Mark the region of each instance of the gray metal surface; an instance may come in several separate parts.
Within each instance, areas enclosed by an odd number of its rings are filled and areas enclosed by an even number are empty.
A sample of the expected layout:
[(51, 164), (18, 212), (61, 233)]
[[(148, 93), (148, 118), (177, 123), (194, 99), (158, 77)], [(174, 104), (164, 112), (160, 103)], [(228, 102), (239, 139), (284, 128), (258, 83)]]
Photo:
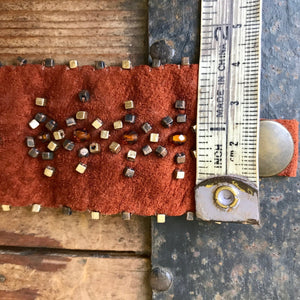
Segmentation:
[[(260, 183), (261, 217), (261, 226), (235, 224), (216, 224), (197, 221), (187, 222), (184, 217), (167, 217), (166, 224), (156, 224), (154, 217), (152, 224), (152, 267), (162, 267), (173, 274), (173, 281), (169, 290), (164, 292), (153, 292), (153, 299), (299, 299), (300, 273), (299, 261), (300, 251), (300, 226), (299, 222), (300, 178), (271, 177), (262, 179)], [(261, 117), (270, 119), (274, 118), (299, 119), (300, 72), (300, 0), (263, 0), (262, 63), (261, 104)], [(158, 39), (165, 38), (173, 39), (175, 51), (174, 62), (180, 63), (180, 56), (187, 56), (188, 51), (184, 52), (181, 41), (187, 31), (189, 37), (197, 36), (199, 28), (195, 26), (195, 14), (199, 11), (195, 1), (167, 1), (149, 0), (149, 44)], [(186, 46), (194, 63), (198, 54), (193, 45), (198, 48), (198, 44), (191, 42), (192, 38), (186, 38)], [(175, 49), (178, 29), (179, 49)], [(179, 15), (175, 18), (171, 16), (175, 11)], [(185, 20), (191, 20), (190, 24)]]
[[(199, 0), (148, 0), (148, 15), (149, 48), (150, 46), (157, 41), (162, 40), (166, 40), (170, 46), (171, 44), (175, 50), (175, 55), (168, 61), (171, 63), (180, 64), (182, 57), (189, 56), (190, 58), (190, 63), (199, 63), (199, 45), (200, 41), (199, 36), (200, 29), (199, 25), (200, 19), (200, 4)], [(149, 58), (151, 60), (150, 55)]]

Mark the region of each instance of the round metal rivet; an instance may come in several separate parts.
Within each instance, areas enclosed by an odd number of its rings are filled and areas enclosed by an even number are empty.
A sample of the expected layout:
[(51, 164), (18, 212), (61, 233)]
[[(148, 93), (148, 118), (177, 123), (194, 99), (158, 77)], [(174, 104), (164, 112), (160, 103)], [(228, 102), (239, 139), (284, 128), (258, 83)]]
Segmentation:
[(171, 285), (173, 279), (172, 278), (172, 274), (168, 271), (164, 269), (157, 267), (156, 267), (152, 269), (151, 274), (150, 282), (151, 286), (152, 289), (158, 291), (164, 291), (168, 290)]
[(285, 169), (289, 164), (293, 156), (294, 150), (294, 145), (292, 137), (288, 130), (284, 126), (277, 122), (268, 120), (264, 120), (260, 122), (259, 156), (259, 176), (263, 177), (267, 177), (276, 175)]
[(225, 209), (232, 208), (236, 206), (237, 206), (238, 202), (237, 192), (233, 187), (229, 186), (221, 186), (216, 189), (214, 197), (217, 205)]

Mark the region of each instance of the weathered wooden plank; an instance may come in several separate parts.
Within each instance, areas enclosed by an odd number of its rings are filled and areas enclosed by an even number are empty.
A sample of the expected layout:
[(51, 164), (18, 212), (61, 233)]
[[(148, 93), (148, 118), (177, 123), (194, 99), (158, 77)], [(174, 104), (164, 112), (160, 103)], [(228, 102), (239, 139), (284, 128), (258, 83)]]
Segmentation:
[(122, 59), (130, 58), (135, 65), (145, 64), (147, 60), (147, 1), (110, 0), (97, 1), (93, 0), (83, 1), (56, 0), (50, 1), (33, 0), (29, 1), (4, 0), (0, 2), (0, 60), (5, 64), (15, 64), (17, 55), (26, 57), (30, 63), (40, 62), (45, 57), (54, 57), (56, 64), (62, 64), (71, 59), (77, 59), (82, 64), (94, 64), (95, 60), (104, 59), (108, 65), (119, 65)]
[(22, 39), (25, 37), (55, 37), (66, 38), (70, 36), (73, 37), (82, 37), (87, 38), (99, 36), (107, 38), (108, 37), (117, 37), (124, 40), (126, 35), (127, 37), (132, 36), (137, 37), (144, 36), (146, 26), (141, 27), (133, 28), (129, 31), (127, 30), (129, 29), (108, 27), (106, 28), (97, 27), (83, 28), (76, 28), (76, 36), (74, 33), (74, 28), (58, 28), (55, 30), (47, 28), (33, 28), (30, 30), (23, 28), (18, 28), (17, 30), (13, 28), (2, 28), (0, 22), (0, 34), (1, 38), (13, 38), (17, 37)]
[[(146, 10), (125, 11), (121, 11), (115, 10), (106, 11), (98, 10), (100, 11), (88, 10), (75, 12), (63, 11), (52, 13), (54, 12), (49, 12), (45, 9), (44, 11), (36, 12), (30, 10), (26, 11), (2, 11), (0, 15), (0, 21), (20, 21), (25, 22), (29, 21), (40, 22), (61, 22), (65, 23), (70, 22), (78, 22), (111, 21), (144, 21)], [(46, 4), (44, 8), (47, 8)]]
[(95, 39), (95, 37), (80, 37), (76, 36), (63, 39), (59, 37), (51, 37), (47, 36), (45, 37), (26, 37), (26, 39), (21, 39), (18, 37), (8, 37), (4, 38), (0, 37), (0, 46), (7, 42), (10, 46), (10, 48), (19, 48), (23, 47), (30, 48), (37, 48), (41, 49), (46, 48), (46, 49), (57, 48), (85, 48), (88, 46), (91, 48), (97, 48), (99, 52), (100, 48), (106, 47), (107, 40), (105, 39), (109, 37), (111, 48), (120, 48), (124, 47), (130, 49), (130, 48), (137, 49), (141, 51), (143, 47), (136, 39), (132, 39), (128, 45), (128, 39), (113, 36), (107, 37), (103, 36), (103, 38)]
[(75, 11), (96, 10), (133, 10), (144, 9), (147, 4), (147, 0), (131, 1), (133, 0), (114, 0), (108, 1), (90, 0), (86, 1), (78, 0), (63, 0), (65, 1), (55, 0), (47, 1), (47, 3), (43, 0), (1, 0), (0, 5), (0, 10), (3, 11), (7, 10), (14, 11), (22, 10), (39, 11), (45, 11), (43, 10), (52, 11), (67, 11), (71, 12)]
[(148, 28), (144, 22), (131, 22), (119, 20), (108, 20), (110, 21), (99, 20), (91, 22), (79, 21), (78, 20), (75, 22), (64, 22), (48, 21), (50, 22), (43, 21), (39, 23), (32, 21), (28, 21), (24, 22), (20, 21), (0, 21), (0, 28), (24, 29), (57, 29), (55, 30), (68, 28), (72, 29), (76, 29), (76, 32), (73, 31), (73, 34), (77, 33), (78, 29), (86, 28), (99, 29), (105, 29), (110, 30), (111, 28), (120, 30), (120, 35), (122, 31), (126, 31), (126, 35), (131, 33), (131, 28)]
[(0, 260), (1, 274), (6, 278), (5, 282), (1, 283), (0, 290), (0, 298), (8, 300), (41, 299), (123, 299), (121, 300), (130, 299), (151, 299), (151, 291), (149, 285), (149, 275), (150, 263), (148, 259), (131, 257), (102, 258), (98, 257), (76, 257), (46, 254), (42, 255), (32, 254), (34, 255), (0, 254)]
[[(140, 51), (133, 48), (131, 52), (130, 52), (128, 47), (121, 47), (103, 50), (101, 51), (98, 47), (94, 47), (89, 49), (89, 53), (85, 53), (86, 48), (82, 47), (83, 48), (66, 48), (54, 47), (50, 48), (26, 48), (26, 57), (28, 55), (37, 53), (41, 55), (39, 57), (40, 61), (43, 57), (43, 54), (48, 55), (53, 54), (54, 59), (58, 57), (63, 53), (66, 61), (69, 58), (65, 55), (72, 55), (73, 60), (75, 55), (84, 57), (88, 55), (93, 55), (97, 60), (97, 57), (101, 57), (103, 55), (109, 55), (126, 58), (133, 55), (139, 55)], [(8, 54), (12, 52), (12, 49), (14, 49), (15, 55), (24, 53), (24, 48), (15, 48), (11, 48), (0, 48), (0, 53)], [(58, 52), (61, 48), (61, 52), (59, 55)], [(111, 59), (114, 60), (113, 56)]]
[(130, 221), (123, 221), (120, 215), (112, 216), (101, 216), (99, 220), (91, 220), (90, 213), (75, 212), (70, 216), (63, 215), (60, 209), (43, 209), (38, 213), (32, 213), (29, 208), (17, 208), (13, 207), (10, 212), (0, 212), (0, 246), (42, 247), (52, 248), (83, 249), (109, 251), (131, 251), (148, 254), (150, 253), (150, 219), (133, 215)]

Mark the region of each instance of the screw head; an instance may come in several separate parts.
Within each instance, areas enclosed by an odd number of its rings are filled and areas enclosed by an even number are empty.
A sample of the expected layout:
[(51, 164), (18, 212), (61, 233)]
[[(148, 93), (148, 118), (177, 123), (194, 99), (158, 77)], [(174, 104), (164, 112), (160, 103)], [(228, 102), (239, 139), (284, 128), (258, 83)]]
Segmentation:
[(172, 275), (168, 270), (158, 267), (154, 267), (151, 272), (150, 283), (152, 289), (156, 291), (165, 291), (169, 289), (172, 283), (173, 279)]

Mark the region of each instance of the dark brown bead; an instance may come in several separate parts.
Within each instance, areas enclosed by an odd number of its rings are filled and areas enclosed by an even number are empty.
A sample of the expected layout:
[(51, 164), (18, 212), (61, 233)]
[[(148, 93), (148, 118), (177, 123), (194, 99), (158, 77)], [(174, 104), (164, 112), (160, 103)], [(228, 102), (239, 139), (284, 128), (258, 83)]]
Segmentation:
[(186, 108), (186, 102), (183, 100), (176, 100), (175, 104), (175, 108), (179, 110), (185, 110)]
[(135, 132), (133, 131), (128, 132), (124, 133), (123, 138), (123, 142), (126, 144), (133, 144), (137, 142), (138, 138), (138, 134)]
[(143, 124), (142, 127), (141, 127), (144, 132), (147, 133), (152, 129), (151, 125), (147, 122)]
[(47, 116), (44, 114), (40, 112), (35, 115), (35, 120), (36, 120), (40, 123), (42, 123), (46, 121)]
[(145, 156), (149, 155), (152, 151), (152, 148), (148, 145), (147, 145), (143, 147), (142, 150), (142, 151)]
[(71, 151), (74, 149), (75, 145), (76, 144), (72, 141), (67, 139), (65, 141), (64, 139), (63, 146), (66, 150)]
[(22, 57), (18, 56), (17, 59), (17, 65), (21, 66), (27, 64), (27, 59), (26, 59)]
[(42, 159), (45, 160), (53, 160), (54, 158), (54, 153), (52, 152), (42, 152)]
[(96, 61), (95, 63), (95, 67), (97, 70), (100, 69), (104, 69), (105, 67), (105, 62), (103, 61)]
[(90, 139), (91, 137), (87, 130), (85, 129), (76, 129), (73, 134), (75, 139), (76, 139), (76, 141), (80, 142), (85, 141)]
[(44, 132), (40, 133), (37, 137), (37, 139), (43, 142), (47, 142), (51, 140), (51, 137), (49, 133), (42, 133)]
[(78, 95), (80, 101), (84, 103), (88, 101), (89, 101), (90, 97), (89, 91), (87, 90), (83, 90), (79, 92)]
[(186, 158), (185, 153), (177, 153), (175, 156), (175, 161), (177, 164), (181, 164), (185, 163)]
[(162, 158), (165, 157), (168, 153), (167, 149), (166, 148), (162, 146), (158, 146), (155, 151), (155, 152), (157, 156)]
[(185, 123), (187, 118), (186, 115), (187, 114), (181, 114), (177, 115), (176, 119), (177, 123)]
[(166, 128), (167, 128), (171, 127), (173, 123), (173, 119), (169, 116), (165, 116), (167, 117), (164, 117), (161, 121), (162, 126)]
[(132, 178), (134, 176), (135, 170), (131, 168), (127, 167), (125, 167), (123, 171), (124, 176), (130, 178)]
[(47, 122), (45, 126), (49, 131), (54, 131), (57, 127), (58, 125), (56, 121), (52, 120), (51, 120)]
[(32, 157), (33, 158), (35, 158), (39, 156), (40, 152), (39, 150), (35, 148), (31, 148), (28, 152), (28, 155)]
[(127, 124), (128, 123), (134, 124), (135, 122), (136, 116), (132, 114), (126, 114), (124, 120)]
[(54, 59), (50, 58), (46, 58), (43, 62), (43, 65), (46, 67), (53, 67), (55, 64)]
[(70, 207), (64, 206), (63, 205), (62, 212), (64, 215), (72, 215), (72, 209)]

